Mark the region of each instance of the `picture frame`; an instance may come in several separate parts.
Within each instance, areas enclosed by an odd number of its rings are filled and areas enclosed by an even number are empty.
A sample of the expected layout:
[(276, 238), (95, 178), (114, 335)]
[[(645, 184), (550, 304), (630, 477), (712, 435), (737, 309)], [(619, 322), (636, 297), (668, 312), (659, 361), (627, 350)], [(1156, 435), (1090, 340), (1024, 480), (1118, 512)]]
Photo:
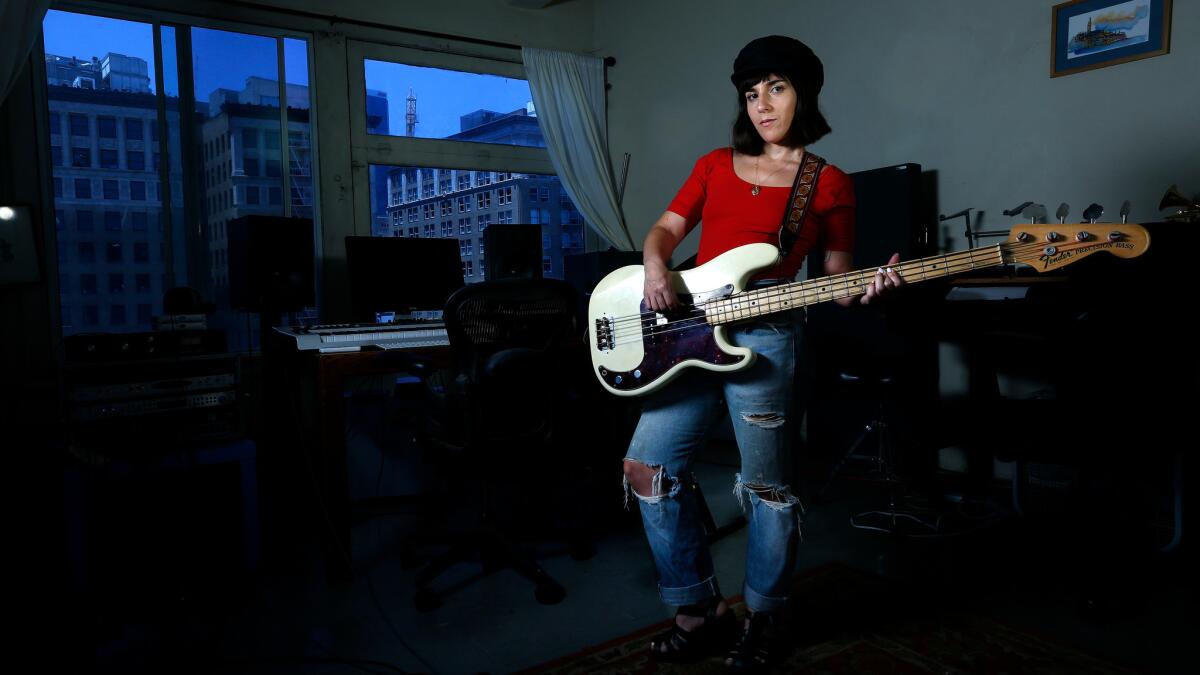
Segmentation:
[(1171, 0), (1072, 0), (1052, 7), (1051, 77), (1057, 77), (1166, 54), (1169, 50)]

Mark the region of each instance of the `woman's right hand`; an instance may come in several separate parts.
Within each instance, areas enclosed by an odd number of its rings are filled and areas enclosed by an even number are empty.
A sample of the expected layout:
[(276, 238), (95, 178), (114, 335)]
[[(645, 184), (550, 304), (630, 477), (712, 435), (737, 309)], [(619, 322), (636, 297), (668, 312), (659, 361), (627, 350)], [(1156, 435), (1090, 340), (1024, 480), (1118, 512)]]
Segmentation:
[(678, 299), (672, 284), (671, 274), (664, 264), (658, 261), (653, 261), (644, 265), (644, 297), (648, 309), (661, 312), (676, 308), (678, 304)]

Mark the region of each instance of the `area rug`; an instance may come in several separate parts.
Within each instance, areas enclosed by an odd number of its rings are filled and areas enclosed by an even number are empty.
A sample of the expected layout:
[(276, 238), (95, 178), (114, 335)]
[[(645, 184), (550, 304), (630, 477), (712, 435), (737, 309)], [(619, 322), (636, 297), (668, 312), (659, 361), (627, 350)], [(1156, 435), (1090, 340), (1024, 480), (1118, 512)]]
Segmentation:
[[(931, 607), (918, 596), (897, 589), (883, 579), (838, 563), (810, 570), (799, 577), (794, 595), (797, 606), (788, 633), (788, 652), (774, 672), (825, 674), (860, 673), (905, 675), (933, 673), (1083, 675), (1129, 674), (1135, 672), (1090, 656), (1072, 648), (971, 612)], [(724, 673), (721, 658), (685, 665), (657, 664), (647, 654), (649, 639), (670, 626), (669, 620), (522, 672), (526, 674), (565, 674)], [(739, 597), (732, 603), (739, 615), (745, 611)]]

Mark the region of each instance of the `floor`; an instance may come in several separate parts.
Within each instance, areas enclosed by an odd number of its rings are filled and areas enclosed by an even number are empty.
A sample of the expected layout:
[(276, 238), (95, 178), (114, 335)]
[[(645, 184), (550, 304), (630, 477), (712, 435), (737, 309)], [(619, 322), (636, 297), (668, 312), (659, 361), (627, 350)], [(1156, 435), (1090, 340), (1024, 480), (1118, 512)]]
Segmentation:
[[(432, 613), (417, 612), (411, 598), (417, 569), (403, 556), (401, 543), (420, 523), (410, 515), (376, 515), (355, 527), (354, 578), (346, 584), (330, 584), (314, 539), (301, 543), (287, 560), (270, 559), (258, 574), (240, 584), (197, 585), (188, 592), (137, 607), (100, 612), (95, 644), (102, 672), (327, 673), (355, 672), (506, 673), (526, 668), (645, 627), (672, 615), (657, 599), (654, 570), (636, 512), (622, 512), (619, 468), (609, 487), (597, 487), (593, 499), (610, 500), (592, 558), (580, 562), (565, 555), (546, 557), (542, 566), (569, 591), (563, 602), (548, 607), (535, 602), (532, 585), (511, 571), (501, 571), (463, 586)], [(1013, 516), (1003, 488), (986, 501), (944, 506), (941, 537), (902, 537), (851, 527), (850, 514), (886, 504), (887, 487), (866, 479), (867, 467), (851, 462), (828, 503), (811, 505), (803, 529), (801, 569), (838, 561), (927, 590), (928, 601), (966, 606), (1136, 670), (1160, 673), (1195, 672), (1196, 591), (1186, 551), (1165, 556), (1116, 531), (1106, 543), (1097, 542), (1092, 533), (1102, 531), (1061, 517)], [(731, 489), (737, 450), (719, 441), (696, 463), (697, 476), (718, 525), (738, 515)], [(721, 588), (729, 596), (740, 594), (745, 529), (718, 541), (712, 548)], [(441, 585), (469, 581), (477, 566), (456, 567)], [(917, 525), (908, 534), (930, 534)]]

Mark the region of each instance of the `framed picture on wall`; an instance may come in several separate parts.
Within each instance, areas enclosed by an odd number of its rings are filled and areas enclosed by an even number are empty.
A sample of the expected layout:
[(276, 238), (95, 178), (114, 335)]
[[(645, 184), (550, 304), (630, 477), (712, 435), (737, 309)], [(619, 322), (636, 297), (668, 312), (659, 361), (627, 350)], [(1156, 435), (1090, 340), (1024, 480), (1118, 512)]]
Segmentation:
[(1169, 51), (1171, 0), (1073, 0), (1054, 6), (1052, 10), (1051, 78), (1165, 54)]

